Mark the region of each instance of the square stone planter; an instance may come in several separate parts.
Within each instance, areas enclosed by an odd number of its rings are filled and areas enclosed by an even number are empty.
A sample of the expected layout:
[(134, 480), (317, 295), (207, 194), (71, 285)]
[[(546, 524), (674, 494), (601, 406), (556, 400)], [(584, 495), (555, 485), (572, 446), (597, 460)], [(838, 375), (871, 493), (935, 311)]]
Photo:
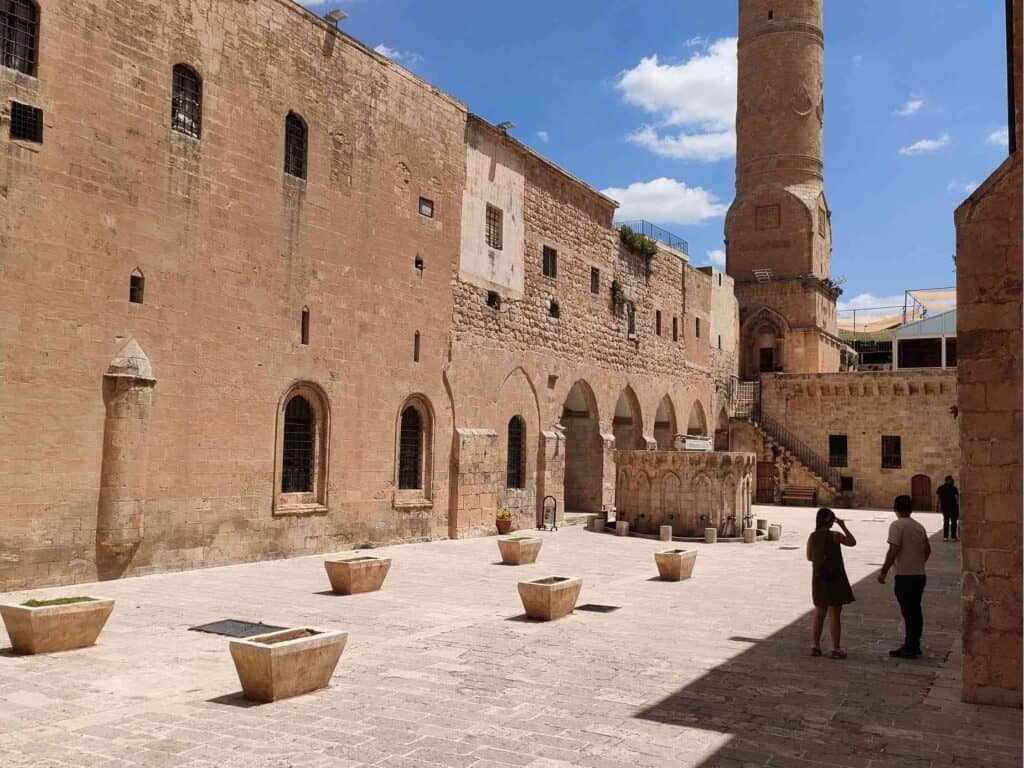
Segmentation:
[(527, 616), (543, 621), (549, 621), (572, 614), (582, 586), (582, 579), (578, 577), (563, 577), (551, 576), (518, 583), (518, 590)]
[(660, 577), (663, 581), (680, 581), (691, 578), (697, 556), (697, 550), (672, 549), (655, 553), (655, 558)]
[(259, 702), (270, 702), (310, 692), (327, 686), (347, 642), (348, 633), (344, 631), (332, 631), (307, 628), (294, 628), (230, 641), (230, 652), (246, 698)]
[(515, 537), (506, 539), (499, 539), (498, 544), (503, 564), (508, 565), (523, 565), (535, 563), (543, 542), (541, 538), (523, 537)]
[(18, 653), (29, 654), (46, 653), (76, 649), (93, 645), (113, 610), (115, 603), (113, 599), (92, 598), (80, 602), (34, 607), (12, 604), (0, 605), (0, 611), (14, 651)]
[(375, 591), (380, 589), (389, 571), (391, 559), (365, 556), (339, 560), (327, 560), (324, 564), (333, 591), (339, 594), (348, 595)]

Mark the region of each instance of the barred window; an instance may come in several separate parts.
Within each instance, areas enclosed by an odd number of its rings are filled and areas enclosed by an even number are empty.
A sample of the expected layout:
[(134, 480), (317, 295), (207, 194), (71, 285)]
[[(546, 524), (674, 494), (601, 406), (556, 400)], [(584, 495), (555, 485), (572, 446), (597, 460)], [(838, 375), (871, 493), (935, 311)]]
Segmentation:
[(422, 437), (422, 416), (415, 406), (407, 406), (402, 414), (400, 430), (399, 463), (399, 490), (422, 489), (422, 479), (422, 460), (423, 456)]
[(39, 143), (43, 142), (43, 113), (42, 109), (11, 100), (10, 105), (10, 138)]
[(312, 492), (315, 431), (315, 417), (309, 402), (305, 397), (298, 395), (290, 400), (285, 408), (282, 468), (282, 493)]
[(507, 454), (507, 487), (513, 489), (520, 489), (525, 487), (525, 427), (522, 419), (518, 416), (514, 416), (508, 423)]
[(492, 205), (487, 205), (486, 210), (486, 242), (488, 246), (497, 250), (501, 250), (503, 246), (503, 214), (502, 210)]
[(196, 138), (200, 138), (202, 113), (202, 84), (199, 75), (190, 67), (184, 64), (178, 64), (173, 67), (172, 76), (172, 129), (183, 134)]
[(544, 246), (542, 251), (543, 269), (543, 275), (552, 278), (557, 278), (557, 251), (551, 247)]
[(846, 467), (848, 464), (848, 439), (846, 435), (829, 435), (829, 467)]
[(286, 118), (284, 169), (285, 173), (291, 176), (302, 179), (306, 179), (307, 157), (307, 126), (303, 119), (294, 112), (289, 112)]
[(901, 447), (901, 436), (888, 436), (884, 435), (881, 437), (882, 447), (882, 468), (901, 468), (902, 464)]
[(144, 301), (144, 276), (137, 270), (130, 275), (129, 296), (129, 301), (132, 303), (142, 304)]
[(0, 0), (0, 65), (16, 70), (31, 76), (36, 75), (38, 36), (38, 6), (30, 0)]

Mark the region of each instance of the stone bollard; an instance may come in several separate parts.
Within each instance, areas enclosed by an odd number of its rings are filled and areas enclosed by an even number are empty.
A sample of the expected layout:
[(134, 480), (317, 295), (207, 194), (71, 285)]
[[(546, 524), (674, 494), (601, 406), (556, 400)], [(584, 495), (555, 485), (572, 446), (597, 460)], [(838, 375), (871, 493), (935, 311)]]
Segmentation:
[(782, 526), (778, 524), (771, 524), (768, 528), (768, 541), (776, 541), (780, 540), (782, 532)]
[(590, 516), (587, 521), (587, 530), (594, 532), (598, 532), (602, 529), (599, 524), (597, 516)]
[(769, 521), (766, 519), (760, 519), (760, 518), (756, 520), (756, 528), (759, 530), (764, 530), (766, 531), (769, 525)]
[(743, 543), (756, 543), (757, 530), (753, 528), (748, 528), (743, 530)]
[(704, 528), (704, 535), (705, 543), (712, 544), (717, 543), (717, 529), (712, 527)]
[(671, 525), (662, 525), (659, 529), (659, 539), (662, 541), (671, 541), (672, 539), (673, 530)]
[(617, 521), (615, 525), (615, 536), (629, 536), (629, 521)]

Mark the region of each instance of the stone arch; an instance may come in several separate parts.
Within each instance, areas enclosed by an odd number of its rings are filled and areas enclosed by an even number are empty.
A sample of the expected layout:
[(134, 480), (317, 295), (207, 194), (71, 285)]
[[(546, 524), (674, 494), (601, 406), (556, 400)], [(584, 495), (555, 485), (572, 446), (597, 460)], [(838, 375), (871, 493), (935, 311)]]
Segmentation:
[[(539, 484), (540, 451), (542, 443), (540, 431), (540, 410), (536, 390), (528, 373), (518, 365), (507, 374), (497, 392), (493, 408), (493, 426), (498, 435), (494, 469), (496, 481), (494, 487), (495, 498), (498, 508), (508, 508), (516, 517), (516, 526), (521, 527), (531, 525), (538, 512), (537, 496)], [(521, 420), (521, 426), (525, 434), (522, 440), (525, 453), (523, 463), (523, 481), (521, 487), (512, 487), (508, 482), (510, 429), (516, 416)]]
[(714, 507), (713, 486), (712, 479), (707, 475), (702, 473), (693, 479), (694, 499), (693, 509), (687, 517), (687, 526), (689, 530), (689, 535), (696, 536), (702, 535), (705, 527), (717, 527), (717, 518)]
[[(396, 414), (394, 475), (395, 501), (396, 506), (413, 506), (430, 501), (433, 493), (434, 422), (435, 418), (433, 407), (428, 397), (421, 393), (415, 393), (406, 398)], [(417, 482), (409, 482), (415, 469)], [(406, 477), (404, 483), (402, 476), (404, 472)], [(416, 418), (409, 418), (415, 412)], [(414, 436), (412, 426), (416, 426)], [(411, 443), (415, 438), (416, 444)]]
[(627, 385), (620, 393), (616, 403), (613, 415), (613, 433), (615, 437), (615, 446), (617, 450), (646, 450), (647, 445), (643, 433), (643, 418), (639, 400), (631, 386)]
[(639, 472), (636, 484), (636, 508), (633, 516), (630, 521), (632, 528), (642, 533), (650, 533), (651, 525), (651, 517), (653, 513), (652, 502), (653, 497), (651, 479), (643, 472)]
[(601, 512), (603, 504), (604, 455), (604, 442), (601, 434), (597, 399), (591, 386), (584, 379), (575, 382), (568, 392), (564, 401), (560, 421), (565, 436), (564, 485), (565, 511)]
[(756, 378), (761, 373), (768, 373), (783, 369), (785, 362), (783, 354), (785, 340), (790, 330), (789, 322), (779, 313), (767, 306), (763, 306), (746, 319), (742, 325), (740, 334), (741, 354), (741, 372), (745, 378)]
[(708, 436), (707, 418), (704, 407), (698, 398), (692, 404), (687, 426), (687, 434), (691, 436)]
[(730, 439), (729, 416), (726, 407), (723, 405), (720, 409), (716, 421), (714, 439), (714, 449), (717, 451), (729, 451), (730, 447)]
[[(295, 381), (286, 389), (278, 403), (275, 449), (274, 496), (273, 511), (297, 510), (314, 512), (327, 510), (327, 499), (331, 414), (328, 397), (321, 386), (311, 381)], [(303, 419), (302, 428), (309, 428), (309, 438), (304, 446), (298, 435), (293, 438), (288, 423), (290, 409)], [(286, 472), (308, 473), (308, 478), (289, 477), (286, 484)], [(297, 458), (291, 452), (308, 449), (308, 455)], [(286, 465), (286, 438), (295, 445), (288, 445), (289, 454)], [(296, 468), (298, 461), (308, 463), (300, 470)], [(301, 399), (303, 408), (295, 408)]]
[(680, 478), (673, 472), (668, 472), (663, 475), (661, 486), (661, 501), (658, 525), (672, 525), (674, 534), (681, 534), (682, 521), (679, 514), (681, 507), (681, 492), (682, 486)]
[(674, 438), (678, 431), (675, 408), (669, 395), (667, 393), (659, 402), (655, 415), (654, 436), (659, 451), (668, 451), (673, 450)]
[(738, 484), (735, 475), (730, 472), (722, 482), (722, 502), (720, 506), (720, 515), (718, 527), (721, 534), (735, 536), (742, 527), (742, 520), (737, 519)]

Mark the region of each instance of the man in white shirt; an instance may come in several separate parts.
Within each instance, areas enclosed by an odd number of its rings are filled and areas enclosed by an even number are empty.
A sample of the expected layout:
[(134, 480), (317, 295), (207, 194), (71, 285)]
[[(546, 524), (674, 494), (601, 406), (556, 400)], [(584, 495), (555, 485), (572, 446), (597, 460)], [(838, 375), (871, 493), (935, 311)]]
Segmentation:
[(932, 552), (926, 530), (920, 523), (911, 519), (912, 501), (910, 496), (902, 495), (895, 498), (894, 508), (897, 518), (890, 526), (888, 536), (889, 548), (882, 568), (878, 576), (878, 581), (884, 584), (888, 573), (895, 563), (896, 572), (894, 589), (905, 624), (905, 639), (901, 648), (889, 652), (890, 656), (901, 658), (916, 658), (922, 655), (920, 644), (923, 627), (923, 617), (921, 605), (926, 582), (925, 565)]

